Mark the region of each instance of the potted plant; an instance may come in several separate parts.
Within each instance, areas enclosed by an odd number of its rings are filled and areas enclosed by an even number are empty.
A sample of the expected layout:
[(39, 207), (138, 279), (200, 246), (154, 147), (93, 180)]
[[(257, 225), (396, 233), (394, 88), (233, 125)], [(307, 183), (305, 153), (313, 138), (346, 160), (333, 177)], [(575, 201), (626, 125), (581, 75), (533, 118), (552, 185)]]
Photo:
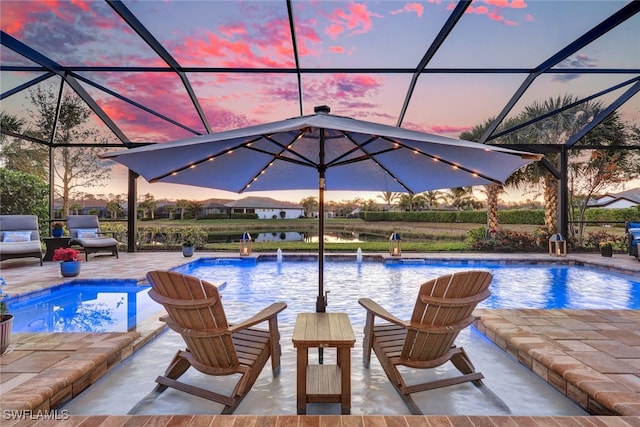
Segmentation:
[(7, 294), (3, 293), (2, 288), (6, 283), (4, 279), (0, 277), (0, 354), (2, 354), (6, 351), (9, 346), (11, 339), (12, 323), (13, 319), (13, 315), (8, 313), (8, 308), (6, 302)]
[(54, 251), (53, 261), (60, 261), (61, 273), (63, 277), (73, 277), (77, 276), (80, 272), (81, 261), (80, 260), (80, 253), (78, 250), (71, 248), (59, 248)]
[(52, 225), (52, 229), (51, 234), (52, 232), (52, 237), (58, 238), (63, 236), (64, 232), (64, 227), (62, 223), (58, 222), (57, 222)]
[(182, 252), (184, 257), (189, 257), (193, 256), (195, 248), (194, 241), (190, 239), (188, 239), (183, 242), (182, 247)]
[(608, 240), (607, 240), (600, 242), (599, 247), (600, 245), (600, 251), (602, 256), (605, 257), (612, 257), (613, 253), (613, 242)]

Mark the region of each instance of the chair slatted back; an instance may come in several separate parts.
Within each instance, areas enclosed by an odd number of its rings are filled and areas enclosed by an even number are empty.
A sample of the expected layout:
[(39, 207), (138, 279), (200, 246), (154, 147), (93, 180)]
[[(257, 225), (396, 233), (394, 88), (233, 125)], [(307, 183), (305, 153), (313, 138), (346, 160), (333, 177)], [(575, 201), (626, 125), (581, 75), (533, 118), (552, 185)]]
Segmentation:
[(472, 313), (478, 303), (490, 296), (489, 286), (492, 280), (492, 275), (484, 271), (466, 271), (443, 276), (429, 281), (421, 285), (401, 354), (401, 358), (417, 361), (429, 361), (439, 358), (449, 351), (460, 331), (472, 323), (474, 319)]
[(228, 331), (228, 325), (227, 320), (217, 287), (195, 277), (172, 272), (158, 271), (152, 271), (146, 275), (153, 289), (148, 293), (153, 300), (163, 305), (168, 313), (168, 318), (164, 320), (172, 329), (181, 334), (190, 352), (197, 361), (208, 367), (223, 369), (237, 367), (239, 363), (231, 335)]

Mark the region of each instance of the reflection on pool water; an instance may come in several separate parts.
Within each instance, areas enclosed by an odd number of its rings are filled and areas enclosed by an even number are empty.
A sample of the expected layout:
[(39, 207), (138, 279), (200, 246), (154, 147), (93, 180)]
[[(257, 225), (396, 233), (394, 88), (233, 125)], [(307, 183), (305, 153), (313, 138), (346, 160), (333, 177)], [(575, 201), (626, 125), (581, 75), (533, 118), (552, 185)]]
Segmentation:
[(12, 331), (17, 332), (124, 332), (135, 329), (137, 322), (159, 311), (159, 306), (148, 297), (148, 286), (138, 286), (137, 280), (76, 280), (50, 289), (45, 292), (35, 293), (8, 300), (9, 309), (14, 316)]
[[(364, 322), (364, 311), (357, 303), (358, 298), (367, 297), (373, 299), (401, 318), (408, 318), (421, 282), (455, 271), (471, 269), (485, 269), (493, 273), (492, 294), (480, 307), (499, 308), (640, 309), (640, 283), (635, 277), (620, 275), (579, 266), (440, 263), (404, 259), (387, 262), (365, 262), (329, 261), (325, 263), (325, 290), (330, 290), (328, 311), (347, 312), (358, 329)], [(76, 280), (39, 293), (8, 300), (14, 318), (13, 331), (18, 332), (124, 332), (135, 328), (136, 323), (158, 313), (162, 308), (147, 296), (148, 286), (139, 286), (135, 280)], [(253, 258), (227, 258), (211, 259), (203, 258), (175, 269), (196, 276), (220, 286), (227, 314), (254, 313), (256, 307), (263, 307), (274, 301), (285, 301), (289, 307), (281, 315), (282, 322), (294, 324), (296, 313), (314, 311), (318, 285), (318, 261), (259, 261)]]
[[(425, 262), (420, 260), (402, 262), (356, 262), (326, 261), (324, 273), (325, 290), (329, 290), (328, 311), (348, 312), (354, 324), (364, 324), (364, 311), (357, 303), (358, 298), (366, 297), (374, 299), (399, 317), (409, 317), (420, 284), (435, 277), (456, 271), (475, 269), (488, 270), (495, 276), (491, 286), (492, 295), (478, 307), (503, 308), (640, 309), (640, 282), (634, 277), (621, 275), (580, 266), (478, 264)], [(226, 310), (230, 313), (247, 313), (274, 301), (286, 301), (289, 308), (282, 313), (284, 321), (292, 320), (298, 312), (315, 311), (315, 300), (318, 290), (318, 261), (292, 261), (276, 262), (237, 258), (233, 259), (201, 259), (176, 269), (221, 286)]]

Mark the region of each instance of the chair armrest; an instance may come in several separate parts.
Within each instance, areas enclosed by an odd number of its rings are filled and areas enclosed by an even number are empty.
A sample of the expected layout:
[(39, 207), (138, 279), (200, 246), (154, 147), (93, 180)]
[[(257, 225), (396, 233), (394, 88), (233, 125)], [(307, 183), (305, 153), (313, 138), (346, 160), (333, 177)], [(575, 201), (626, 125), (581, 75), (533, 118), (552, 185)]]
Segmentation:
[(358, 300), (358, 303), (375, 316), (402, 327), (408, 327), (409, 323), (398, 318), (390, 313), (372, 300), (368, 298), (362, 298)]
[(230, 333), (236, 332), (240, 330), (248, 328), (255, 325), (266, 321), (276, 316), (287, 307), (287, 304), (283, 302), (277, 302), (272, 304), (255, 315), (248, 319), (240, 323), (232, 325), (228, 329)]

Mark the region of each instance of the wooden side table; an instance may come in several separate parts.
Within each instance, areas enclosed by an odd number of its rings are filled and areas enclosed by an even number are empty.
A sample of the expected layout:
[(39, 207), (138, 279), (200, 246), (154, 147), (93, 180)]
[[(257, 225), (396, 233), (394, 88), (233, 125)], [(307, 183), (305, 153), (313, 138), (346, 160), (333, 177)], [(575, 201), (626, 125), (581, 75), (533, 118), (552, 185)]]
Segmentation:
[(46, 252), (43, 261), (52, 261), (53, 259), (54, 251), (59, 248), (65, 248), (69, 246), (70, 237), (44, 237), (43, 240), (45, 244), (46, 248)]
[[(297, 317), (292, 339), (294, 348), (297, 348), (297, 414), (306, 414), (306, 403), (340, 403), (342, 415), (350, 414), (351, 406), (351, 350), (355, 343), (355, 336), (347, 313), (300, 313)], [(308, 360), (309, 348), (337, 348), (337, 365), (309, 365)]]

